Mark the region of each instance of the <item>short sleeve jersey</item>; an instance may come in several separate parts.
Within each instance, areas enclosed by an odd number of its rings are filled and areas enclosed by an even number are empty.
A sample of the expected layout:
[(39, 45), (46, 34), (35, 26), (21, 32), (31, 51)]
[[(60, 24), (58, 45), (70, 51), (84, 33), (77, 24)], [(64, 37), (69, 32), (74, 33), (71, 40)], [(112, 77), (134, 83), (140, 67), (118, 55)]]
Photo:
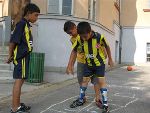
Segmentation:
[(19, 22), (17, 23), (15, 28), (12, 34), (10, 39), (10, 43), (15, 43), (16, 45), (15, 49), (14, 50), (14, 61), (17, 60), (21, 59), (31, 52), (33, 48), (33, 39), (30, 28), (31, 28), (31, 26), (29, 22), (25, 19), (24, 18)]
[(86, 59), (86, 63), (90, 66), (100, 66), (101, 64), (105, 64), (106, 60), (105, 55), (101, 48), (103, 47), (107, 48), (108, 46), (108, 45), (105, 38), (104, 37), (104, 36), (96, 32), (92, 32), (92, 39), (91, 37), (88, 41), (84, 41), (79, 37), (73, 45), (72, 47), (76, 52), (79, 47), (82, 47), (82, 49), (85, 54)]

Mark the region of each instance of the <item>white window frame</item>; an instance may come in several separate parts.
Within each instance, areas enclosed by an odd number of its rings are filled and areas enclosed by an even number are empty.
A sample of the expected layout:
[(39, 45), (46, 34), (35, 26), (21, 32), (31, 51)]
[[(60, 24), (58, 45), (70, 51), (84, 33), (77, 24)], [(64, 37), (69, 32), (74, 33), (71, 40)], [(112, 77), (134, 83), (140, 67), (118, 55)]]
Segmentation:
[[(96, 10), (97, 9), (96, 6), (96, 0), (89, 0), (90, 4), (89, 9), (89, 19), (93, 21), (96, 21)], [(95, 9), (93, 8), (94, 4), (95, 1)], [(94, 16), (95, 14), (95, 16), (94, 18), (93, 13), (95, 13)], [(95, 10), (95, 11), (94, 12), (94, 10)]]
[[(59, 15), (64, 15), (62, 13), (63, 1), (64, 0), (59, 0)], [(71, 13), (70, 15), (73, 15), (74, 13), (74, 0), (72, 0)], [(49, 3), (48, 6), (49, 8)], [(52, 13), (47, 13), (50, 14)], [(48, 10), (48, 8), (46, 9)], [(58, 14), (57, 12), (56, 14)], [(48, 2), (49, 2), (49, 1), (48, 0)], [(47, 11), (47, 12), (48, 12), (49, 11)]]

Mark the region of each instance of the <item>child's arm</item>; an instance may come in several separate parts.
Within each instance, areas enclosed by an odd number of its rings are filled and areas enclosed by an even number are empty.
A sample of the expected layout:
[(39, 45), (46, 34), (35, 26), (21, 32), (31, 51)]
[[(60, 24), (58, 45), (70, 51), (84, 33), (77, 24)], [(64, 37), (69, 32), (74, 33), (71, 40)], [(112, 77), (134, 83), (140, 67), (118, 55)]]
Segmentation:
[(109, 67), (113, 67), (114, 64), (111, 56), (111, 51), (109, 46), (107, 45), (106, 49), (108, 57), (108, 64), (111, 66)]
[(74, 70), (72, 69), (74, 69), (74, 65), (77, 57), (77, 48), (79, 47), (80, 43), (79, 42), (80, 38), (78, 39), (74, 42), (72, 46), (73, 50), (72, 49), (70, 57), (66, 71), (67, 74), (72, 73), (70, 74), (74, 74)]
[(66, 71), (67, 74), (71, 74), (69, 73), (74, 74), (74, 65), (76, 60), (77, 54), (77, 52), (73, 50), (72, 50), (68, 64)]
[(19, 21), (21, 22), (17, 23), (12, 35), (11, 35), (9, 47), (9, 55), (7, 60), (6, 63), (11, 63), (9, 62), (13, 61), (13, 53), (15, 48), (17, 44), (20, 44), (23, 33), (24, 32), (25, 22), (23, 22)]
[(16, 44), (14, 43), (10, 43), (9, 46), (9, 55), (7, 60), (6, 63), (9, 63), (13, 61), (13, 52), (16, 46)]
[(106, 50), (108, 57), (108, 65), (110, 65), (110, 67), (113, 67), (114, 64), (112, 59), (111, 52), (110, 48), (106, 41), (104, 37), (103, 36), (102, 43), (103, 43), (105, 48), (106, 48)]

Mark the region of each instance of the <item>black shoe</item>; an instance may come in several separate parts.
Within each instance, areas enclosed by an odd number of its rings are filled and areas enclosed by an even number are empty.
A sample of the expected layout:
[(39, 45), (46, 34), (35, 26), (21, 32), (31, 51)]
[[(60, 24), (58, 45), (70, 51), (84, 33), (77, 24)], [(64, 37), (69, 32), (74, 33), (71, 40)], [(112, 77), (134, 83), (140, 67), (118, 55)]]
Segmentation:
[(82, 106), (85, 102), (84, 98), (82, 101), (78, 98), (77, 100), (73, 101), (73, 102), (70, 106), (70, 108), (75, 108), (79, 106)]
[(29, 113), (29, 111), (25, 110), (23, 106), (20, 106), (15, 112), (13, 111), (12, 110), (11, 108), (11, 113)]
[(25, 111), (28, 111), (32, 108), (30, 106), (26, 106), (24, 103), (20, 103), (20, 107), (21, 105), (23, 107)]
[(103, 113), (109, 113), (109, 111), (108, 106), (103, 105), (102, 112)]

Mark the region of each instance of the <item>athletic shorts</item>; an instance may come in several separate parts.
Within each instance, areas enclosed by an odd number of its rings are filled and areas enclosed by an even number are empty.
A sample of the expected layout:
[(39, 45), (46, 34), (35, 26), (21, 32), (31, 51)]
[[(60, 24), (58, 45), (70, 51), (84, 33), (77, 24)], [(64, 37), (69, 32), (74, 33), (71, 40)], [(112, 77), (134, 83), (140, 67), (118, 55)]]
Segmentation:
[(99, 78), (100, 77), (104, 77), (105, 75), (105, 64), (103, 64), (100, 66), (89, 66), (86, 64), (84, 68), (84, 77), (92, 77), (92, 75), (94, 75)]
[[(77, 63), (77, 77), (79, 85), (81, 83), (82, 83), (84, 75), (84, 72), (85, 64), (78, 62)], [(98, 84), (98, 78), (94, 76), (92, 76), (91, 79), (91, 83), (95, 85)]]
[(17, 60), (17, 64), (14, 64), (13, 78), (16, 79), (27, 79), (28, 77), (29, 65), (30, 55), (29, 54), (24, 57), (24, 58)]

